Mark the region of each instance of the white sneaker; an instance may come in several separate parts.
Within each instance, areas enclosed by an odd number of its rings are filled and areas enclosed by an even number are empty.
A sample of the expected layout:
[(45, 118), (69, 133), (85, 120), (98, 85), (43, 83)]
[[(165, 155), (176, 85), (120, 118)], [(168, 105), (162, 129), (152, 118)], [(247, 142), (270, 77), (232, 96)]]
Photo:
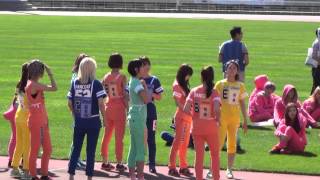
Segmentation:
[(23, 172), (21, 171), (19, 170), (21, 169), (12, 169), (10, 173), (10, 176), (14, 178), (21, 178), (23, 176)]
[(232, 171), (233, 170), (227, 169), (226, 172), (226, 177), (229, 179), (233, 179), (234, 177)]
[(211, 171), (209, 171), (206, 176), (206, 179), (213, 179), (213, 175)]

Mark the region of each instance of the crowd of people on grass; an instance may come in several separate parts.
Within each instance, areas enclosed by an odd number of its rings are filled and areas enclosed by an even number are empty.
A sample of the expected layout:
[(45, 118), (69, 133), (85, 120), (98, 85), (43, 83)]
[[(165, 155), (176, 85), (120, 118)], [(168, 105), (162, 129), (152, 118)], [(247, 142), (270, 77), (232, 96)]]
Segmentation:
[[(316, 76), (310, 97), (302, 103), (299, 101), (297, 89), (292, 85), (285, 85), (281, 97), (275, 94), (276, 84), (270, 81), (268, 75), (258, 75), (254, 80), (255, 88), (249, 96), (245, 86), (245, 70), (250, 61), (248, 51), (242, 40), (243, 33), (240, 27), (235, 27), (230, 30), (231, 40), (225, 42), (220, 46), (219, 57), (222, 67), (224, 79), (215, 82), (215, 72), (212, 66), (203, 67), (200, 74), (201, 83), (194, 88), (190, 87), (189, 82), (193, 75), (193, 66), (184, 63), (178, 67), (172, 86), (172, 96), (175, 102), (176, 108), (172, 126), (175, 130), (175, 135), (163, 134), (164, 139), (170, 141), (171, 148), (168, 159), (168, 175), (178, 177), (182, 175), (190, 177), (194, 175), (188, 167), (187, 156), (188, 147), (193, 146), (195, 151), (195, 179), (203, 180), (203, 173), (204, 153), (206, 148), (210, 152), (211, 168), (206, 177), (220, 180), (220, 151), (225, 145), (227, 152), (227, 165), (226, 176), (230, 179), (234, 178), (232, 171), (237, 150), (241, 147), (238, 132), (240, 126), (246, 134), (248, 130), (248, 118), (252, 123), (265, 122), (272, 122), (278, 142), (275, 146), (271, 148), (270, 153), (286, 154), (303, 152), (307, 144), (306, 127), (317, 127), (320, 119), (320, 85)], [(120, 53), (112, 53), (107, 61), (107, 65), (111, 70), (101, 80), (97, 80), (96, 74), (97, 64), (93, 57), (81, 53), (76, 59), (73, 66), (70, 87), (67, 97), (67, 102), (73, 121), (73, 137), (70, 152), (70, 159), (68, 169), (70, 180), (74, 180), (75, 170), (85, 170), (89, 180), (94, 176), (95, 153), (101, 128), (105, 128), (100, 151), (103, 162), (100, 169), (107, 171), (115, 170), (121, 172), (129, 170), (129, 178), (133, 180), (144, 180), (145, 156), (148, 152), (148, 164), (150, 173), (157, 173), (156, 166), (156, 145), (157, 113), (155, 101), (160, 101), (164, 91), (158, 78), (151, 74), (151, 60), (145, 55), (132, 60), (127, 64), (128, 77), (121, 71), (123, 67), (123, 59)], [(16, 87), (16, 91), (12, 105), (8, 111), (3, 116), (11, 122), (12, 134), (8, 148), (9, 156), (8, 166), (12, 168), (10, 175), (15, 178), (47, 180), (49, 162), (52, 150), (47, 110), (45, 104), (45, 92), (57, 91), (57, 85), (50, 67), (41, 61), (36, 59), (24, 63), (21, 68), (21, 77)], [(123, 152), (126, 123), (130, 133), (130, 146), (127, 158), (127, 165), (124, 164)], [(109, 147), (114, 131), (116, 164), (112, 164), (109, 159)], [(40, 147), (42, 147), (41, 168), (41, 178), (37, 177), (36, 162)], [(79, 156), (86, 136), (86, 164)], [(51, 84), (44, 84), (40, 81), (46, 73)], [(315, 53), (314, 59), (320, 62), (320, 53)], [(179, 159), (179, 171), (176, 164), (177, 155)], [(320, 46), (317, 38), (313, 46)], [(316, 33), (320, 40), (320, 28)], [(319, 68), (314, 68), (311, 72), (320, 71)], [(249, 97), (249, 103), (247, 108), (246, 101)]]

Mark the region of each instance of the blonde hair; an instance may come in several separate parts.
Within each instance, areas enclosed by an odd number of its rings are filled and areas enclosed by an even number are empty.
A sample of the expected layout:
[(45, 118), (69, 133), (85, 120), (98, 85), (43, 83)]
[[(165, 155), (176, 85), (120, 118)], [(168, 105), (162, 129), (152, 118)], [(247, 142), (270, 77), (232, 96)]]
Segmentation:
[(37, 78), (43, 76), (45, 68), (45, 66), (40, 60), (36, 59), (32, 60), (31, 60), (28, 66), (28, 69), (29, 79)]
[(89, 81), (93, 81), (96, 77), (96, 69), (97, 67), (96, 62), (93, 58), (89, 57), (85, 57), (81, 62), (79, 68), (78, 74), (78, 78), (81, 84), (85, 84), (91, 82)]

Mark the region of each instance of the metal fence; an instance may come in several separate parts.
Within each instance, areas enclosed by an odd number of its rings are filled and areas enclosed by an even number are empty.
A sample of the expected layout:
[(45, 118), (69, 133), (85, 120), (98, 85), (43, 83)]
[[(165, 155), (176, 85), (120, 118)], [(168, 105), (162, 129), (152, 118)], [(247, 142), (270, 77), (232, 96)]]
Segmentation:
[(268, 14), (266, 13), (275, 14), (309, 14), (316, 15), (320, 14), (320, 0), (308, 0), (304, 1), (300, 0), (29, 0), (33, 5), (35, 7), (41, 10), (61, 10), (84, 11), (137, 11), (148, 12), (152, 11), (163, 12), (197, 12), (212, 13), (210, 12), (219, 13), (259, 13)]

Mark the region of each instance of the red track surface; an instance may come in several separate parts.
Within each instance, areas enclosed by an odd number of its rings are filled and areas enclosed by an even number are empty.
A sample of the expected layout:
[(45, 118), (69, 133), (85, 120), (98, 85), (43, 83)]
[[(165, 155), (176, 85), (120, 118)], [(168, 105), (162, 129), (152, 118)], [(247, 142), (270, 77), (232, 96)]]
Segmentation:
[[(312, 176), (290, 175), (284, 174), (262, 173), (235, 171), (234, 174), (237, 180), (319, 180), (320, 177)], [(49, 170), (50, 168), (50, 175), (53, 179), (60, 180), (68, 180), (68, 176), (67, 169), (68, 161), (64, 160), (51, 160)], [(116, 172), (109, 172), (101, 171), (100, 168), (101, 163), (96, 163), (96, 168), (95, 175), (94, 179), (120, 179), (118, 180), (124, 179), (128, 179), (128, 172), (124, 172), (123, 174), (119, 174)], [(157, 167), (158, 175), (152, 175), (148, 173), (144, 176), (146, 180), (151, 180), (155, 179), (159, 180), (186, 179), (195, 179), (193, 178), (189, 178), (185, 177), (179, 178), (174, 178), (167, 175), (167, 167)], [(0, 180), (8, 180), (13, 179), (9, 177), (10, 170), (6, 168), (7, 157), (0, 157)], [(77, 171), (75, 178), (77, 180), (86, 180), (85, 172), (81, 171)], [(221, 180), (227, 180), (224, 176), (224, 171), (221, 171)], [(40, 162), (38, 159), (38, 167), (40, 166)], [(207, 170), (203, 171), (206, 175)], [(192, 169), (193, 173), (195, 171)], [(147, 167), (146, 170), (147, 172)]]

